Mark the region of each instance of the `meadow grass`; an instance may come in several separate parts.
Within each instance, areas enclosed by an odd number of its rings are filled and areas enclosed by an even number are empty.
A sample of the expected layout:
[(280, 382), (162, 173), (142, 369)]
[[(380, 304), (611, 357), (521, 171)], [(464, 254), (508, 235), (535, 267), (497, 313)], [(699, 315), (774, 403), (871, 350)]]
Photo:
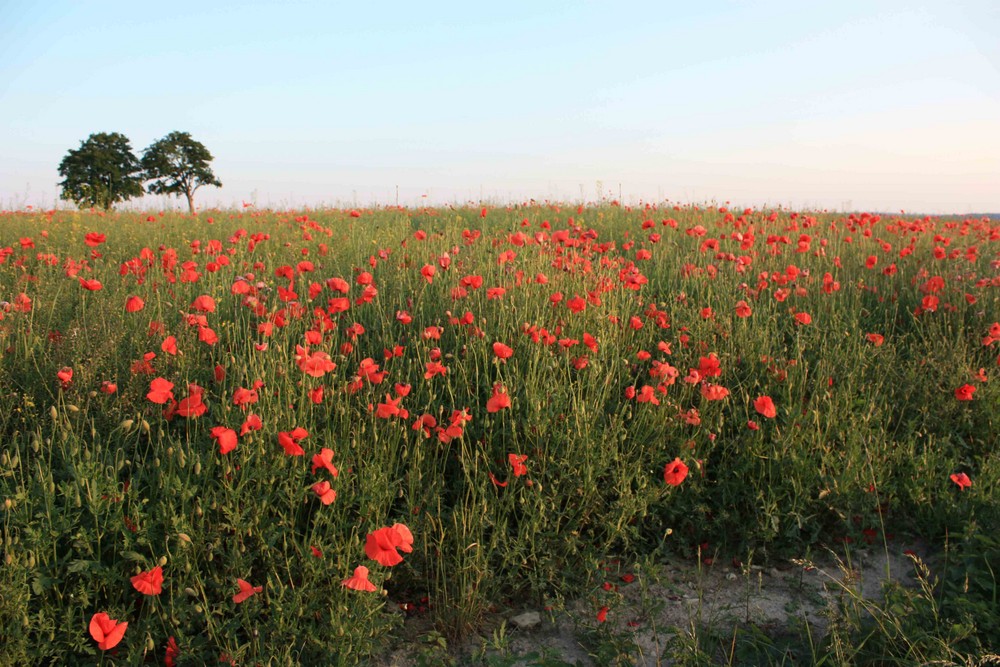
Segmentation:
[[(973, 655), (997, 636), (997, 613), (972, 613), (995, 596), (996, 542), (1000, 466), (1000, 226), (995, 221), (672, 206), (634, 208), (605, 204), (410, 209), (207, 212), (195, 217), (164, 213), (15, 212), (3, 214), (0, 273), (0, 532), (0, 662), (7, 664), (135, 664), (147, 660), (354, 664), (382, 651), (402, 620), (393, 608), (430, 615), (444, 637), (473, 633), (496, 601), (541, 605), (582, 595), (593, 567), (611, 557), (645, 557), (665, 549), (688, 557), (790, 557), (819, 546), (866, 541), (885, 545), (906, 534), (955, 551), (947, 582), (929, 592), (934, 610), (898, 602), (920, 631), (940, 640), (937, 627), (961, 626), (954, 649)], [(414, 536), (400, 563), (388, 566), (365, 553), (375, 531), (399, 523)], [(97, 612), (129, 625), (120, 643), (103, 651), (87, 628)], [(858, 616), (827, 645), (832, 657), (868, 628)], [(163, 592), (144, 596), (129, 579), (159, 566)], [(377, 593), (353, 590), (343, 585), (358, 565), (367, 565)], [(222, 454), (212, 428), (237, 431), (237, 448)], [(678, 484), (667, 484), (664, 470), (678, 458), (689, 472)], [(172, 400), (150, 400), (157, 378), (172, 383)], [(337, 498), (324, 505), (313, 485), (327, 481)], [(261, 591), (237, 603), (238, 578)], [(300, 456), (279, 441), (298, 427)], [(312, 461), (326, 447), (339, 474)], [(763, 396), (772, 399), (773, 418), (754, 407)], [(902, 645), (886, 630), (881, 652)], [(511, 348), (509, 359), (498, 358), (494, 342)], [(130, 296), (143, 300), (142, 309), (126, 310)], [(240, 432), (252, 413), (261, 426)]]

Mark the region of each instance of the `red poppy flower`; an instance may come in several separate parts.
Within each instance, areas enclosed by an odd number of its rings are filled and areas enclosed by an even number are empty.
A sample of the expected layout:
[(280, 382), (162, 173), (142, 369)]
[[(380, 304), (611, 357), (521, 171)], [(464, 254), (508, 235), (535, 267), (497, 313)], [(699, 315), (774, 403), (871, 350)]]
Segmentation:
[(424, 437), (430, 437), (432, 431), (437, 425), (437, 420), (433, 415), (427, 414), (423, 414), (416, 419), (411, 428), (416, 431), (422, 431)]
[(635, 401), (642, 403), (650, 403), (654, 405), (660, 405), (660, 401), (656, 396), (654, 387), (647, 385), (643, 385), (635, 395)]
[(776, 408), (771, 398), (765, 395), (757, 398), (754, 402), (754, 407), (756, 411), (765, 417), (770, 418), (774, 418), (776, 415)]
[(233, 602), (239, 604), (255, 594), (262, 592), (263, 588), (262, 586), (254, 586), (248, 582), (242, 579), (237, 579), (240, 591), (233, 596)]
[(305, 453), (299, 442), (309, 436), (308, 432), (301, 427), (297, 427), (290, 432), (279, 432), (278, 437), (279, 443), (288, 455), (295, 456), (301, 456)]
[(365, 551), (368, 557), (386, 567), (390, 567), (402, 562), (403, 558), (398, 554), (397, 549), (407, 553), (412, 552), (413, 536), (405, 525), (397, 523), (391, 527), (381, 528), (368, 535), (366, 539)]
[(165, 654), (164, 663), (165, 667), (175, 667), (175, 659), (180, 656), (179, 648), (174, 637), (170, 636), (167, 643)]
[(965, 472), (950, 475), (950, 479), (959, 486), (960, 490), (964, 490), (966, 488), (971, 487), (972, 483), (970, 479)]
[(218, 341), (218, 337), (214, 330), (207, 326), (199, 326), (199, 331), (198, 336), (200, 341), (208, 345), (215, 345)]
[(510, 398), (502, 384), (496, 383), (493, 387), (493, 393), (486, 405), (488, 413), (495, 413), (503, 409), (507, 409), (511, 407), (511, 402)]
[(569, 299), (566, 304), (570, 311), (574, 313), (579, 313), (586, 309), (587, 305), (586, 300), (582, 298), (578, 295), (574, 295), (573, 298)]
[(163, 404), (174, 399), (172, 391), (174, 384), (162, 378), (156, 378), (150, 382), (150, 390), (147, 394), (147, 399), (154, 403)]
[(510, 453), (508, 456), (508, 460), (513, 470), (513, 474), (516, 478), (527, 474), (527, 468), (524, 463), (528, 457), (525, 455)]
[(402, 399), (402, 397), (392, 398), (388, 394), (384, 395), (386, 399), (384, 403), (379, 403), (376, 409), (376, 417), (383, 419), (387, 419), (399, 415), (402, 411), (399, 406), (399, 403)]
[(965, 384), (955, 390), (955, 398), (960, 401), (973, 401), (973, 396), (976, 390), (975, 386), (969, 384)]
[(259, 397), (256, 390), (239, 387), (234, 391), (233, 398), (233, 405), (242, 407), (244, 410), (249, 405), (257, 403)]
[(680, 485), (686, 477), (689, 469), (679, 458), (675, 458), (673, 461), (667, 464), (664, 470), (664, 481), (668, 484), (674, 486)]
[(177, 355), (177, 347), (176, 338), (173, 336), (167, 336), (161, 345), (161, 350), (171, 355)]
[(14, 299), (14, 308), (16, 312), (30, 312), (32, 308), (32, 300), (28, 295), (22, 292)]
[(180, 400), (177, 405), (176, 414), (182, 417), (189, 418), (199, 417), (207, 412), (207, 408), (202, 399), (202, 389), (196, 385), (192, 384), (189, 387), (190, 395)]
[(240, 431), (240, 436), (246, 435), (250, 431), (256, 431), (261, 429), (263, 425), (259, 416), (252, 413), (247, 416), (246, 420), (242, 425)]
[(334, 477), (338, 477), (339, 473), (338, 469), (333, 465), (332, 461), (334, 454), (334, 450), (327, 448), (322, 448), (320, 452), (312, 457), (312, 473), (315, 474), (320, 468), (324, 468)]
[(328, 505), (334, 502), (336, 498), (336, 491), (332, 489), (330, 483), (324, 480), (316, 483), (311, 486), (313, 491), (324, 505)]
[(499, 342), (494, 342), (492, 348), (494, 353), (497, 358), (504, 361), (512, 357), (514, 351), (511, 347)]
[(426, 281), (429, 285), (433, 282), (433, 278), (437, 270), (435, 266), (431, 264), (426, 264), (421, 268), (420, 272), (422, 276)]
[(227, 454), (235, 449), (238, 444), (238, 436), (234, 430), (223, 426), (215, 426), (210, 431), (211, 437), (216, 440), (219, 447), (220, 454)]
[(602, 606), (598, 612), (596, 616), (597, 621), (601, 623), (605, 623), (609, 609), (609, 606)]
[(137, 296), (129, 296), (126, 302), (125, 311), (131, 313), (143, 310), (145, 303), (143, 299)]
[(78, 278), (79, 283), (84, 290), (91, 291), (100, 291), (103, 287), (102, 283), (98, 280), (94, 279), (88, 280), (82, 278)]
[(102, 612), (93, 614), (89, 626), (90, 635), (98, 643), (98, 647), (103, 650), (108, 650), (114, 647), (121, 641), (128, 626), (127, 622), (120, 623), (116, 620), (110, 618), (107, 613)]
[(85, 244), (90, 247), (96, 247), (105, 242), (106, 240), (106, 235), (102, 233), (94, 232), (90, 232), (85, 235)]
[(706, 357), (699, 357), (699, 367), (697, 370), (701, 376), (707, 378), (720, 376), (722, 372), (719, 359), (715, 353), (711, 353)]
[(881, 346), (884, 342), (884, 336), (880, 334), (874, 333), (866, 333), (866, 339), (870, 342), (876, 347)]
[(139, 592), (145, 595), (155, 596), (161, 594), (163, 580), (162, 567), (158, 566), (150, 570), (131, 577), (131, 582), (134, 588)]
[(432, 361), (425, 364), (426, 371), (424, 375), (425, 379), (431, 379), (437, 375), (446, 375), (448, 370), (447, 367), (436, 361)]
[(752, 316), (752, 311), (750, 307), (745, 300), (740, 300), (736, 305), (735, 311), (737, 316), (741, 318), (746, 318)]
[(69, 367), (62, 367), (56, 374), (57, 378), (60, 382), (62, 387), (65, 388), (71, 384), (73, 376), (73, 369)]
[(354, 571), (352, 576), (342, 581), (343, 586), (350, 589), (367, 592), (374, 592), (377, 590), (376, 586), (369, 581), (368, 577), (369, 571), (367, 567), (363, 566), (358, 566)]
[(191, 310), (206, 313), (211, 313), (215, 312), (216, 306), (215, 301), (211, 296), (205, 295), (201, 295), (194, 300), (190, 306)]
[(729, 390), (722, 386), (709, 383), (705, 383), (701, 388), (701, 395), (707, 400), (713, 401), (725, 399), (729, 394)]
[(312, 377), (322, 377), (325, 373), (330, 372), (336, 369), (336, 365), (327, 353), (320, 351), (310, 353), (307, 349), (297, 345), (295, 358), (298, 366), (302, 372)]

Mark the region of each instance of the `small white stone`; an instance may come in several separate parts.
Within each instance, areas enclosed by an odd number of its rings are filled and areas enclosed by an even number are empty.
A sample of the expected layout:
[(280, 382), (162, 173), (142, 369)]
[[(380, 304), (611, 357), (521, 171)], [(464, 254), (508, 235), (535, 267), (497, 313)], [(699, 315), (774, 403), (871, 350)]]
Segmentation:
[(542, 619), (540, 613), (535, 611), (530, 611), (511, 618), (510, 620), (512, 624), (521, 630), (526, 630), (531, 629), (541, 624)]

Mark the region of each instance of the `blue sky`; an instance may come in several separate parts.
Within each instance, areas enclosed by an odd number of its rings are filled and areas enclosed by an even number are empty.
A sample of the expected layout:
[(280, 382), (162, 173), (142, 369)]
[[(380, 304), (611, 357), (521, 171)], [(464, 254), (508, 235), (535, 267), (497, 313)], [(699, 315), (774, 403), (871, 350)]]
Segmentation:
[[(801, 207), (940, 212), (1000, 211), (1000, 3), (994, 0), (882, 2), (517, 2), (495, 3), (185, 2), (0, 2), (0, 208), (54, 205), (59, 194), (57, 166), (66, 152), (95, 131), (126, 133), (137, 153), (170, 130), (189, 131), (213, 152), (222, 189), (204, 188), (195, 195), (199, 204), (229, 206), (252, 200), (261, 206), (394, 203), (398, 185), (400, 203), (538, 199), (589, 200), (621, 192), (625, 199), (783, 204)], [(182, 206), (178, 200), (150, 196), (143, 206)]]

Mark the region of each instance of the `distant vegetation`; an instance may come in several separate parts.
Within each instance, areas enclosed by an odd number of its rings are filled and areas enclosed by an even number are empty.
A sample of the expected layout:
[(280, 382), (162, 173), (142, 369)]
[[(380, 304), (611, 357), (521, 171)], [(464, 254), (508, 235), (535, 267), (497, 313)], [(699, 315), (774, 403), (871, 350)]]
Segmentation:
[[(150, 194), (185, 195), (191, 215), (195, 213), (194, 192), (205, 184), (219, 187), (223, 184), (216, 178), (209, 165), (213, 157), (206, 147), (186, 132), (172, 132), (165, 137), (155, 142), (144, 151), (141, 160), (133, 154), (129, 139), (120, 133), (94, 133), (82, 142), (80, 148), (69, 151), (60, 164), (58, 173), (65, 179), (60, 183), (62, 199), (72, 201), (82, 208), (100, 208), (108, 211), (117, 203), (141, 196), (147, 189)], [(146, 189), (142, 186), (145, 181), (151, 181)]]

